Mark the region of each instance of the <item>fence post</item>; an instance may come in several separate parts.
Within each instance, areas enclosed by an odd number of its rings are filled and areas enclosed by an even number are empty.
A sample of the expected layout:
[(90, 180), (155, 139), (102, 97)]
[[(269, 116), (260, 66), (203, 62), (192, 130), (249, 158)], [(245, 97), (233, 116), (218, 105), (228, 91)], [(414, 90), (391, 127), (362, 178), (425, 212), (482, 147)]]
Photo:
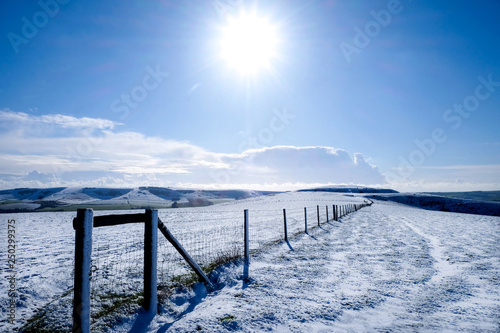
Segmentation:
[(156, 210), (146, 209), (147, 220), (145, 221), (144, 248), (144, 301), (143, 308), (149, 313), (153, 315), (157, 315), (157, 255), (158, 233), (158, 211)]
[(244, 257), (246, 262), (248, 263), (249, 261), (249, 226), (248, 213), (248, 209), (245, 209), (244, 212)]
[(286, 215), (286, 211), (287, 210), (283, 209), (284, 225), (284, 229), (285, 241), (288, 241), (287, 232), (287, 224)]
[(333, 215), (332, 217), (334, 221), (338, 220), (336, 218), (336, 212), (335, 205), (332, 205), (332, 215)]
[(307, 228), (307, 209), (308, 208), (304, 207), (304, 211), (305, 227), (305, 233), (309, 232), (308, 231)]
[(326, 222), (330, 221), (329, 220), (329, 219), (328, 204), (327, 206), (326, 204)]
[(93, 209), (78, 209), (76, 218), (73, 226), (75, 230), (75, 261), (74, 284), (73, 317), (73, 332), (90, 333), (90, 280), (91, 262), (92, 240), (93, 218)]
[(317, 218), (318, 226), (320, 226), (320, 222), (319, 211), (319, 205), (317, 205)]

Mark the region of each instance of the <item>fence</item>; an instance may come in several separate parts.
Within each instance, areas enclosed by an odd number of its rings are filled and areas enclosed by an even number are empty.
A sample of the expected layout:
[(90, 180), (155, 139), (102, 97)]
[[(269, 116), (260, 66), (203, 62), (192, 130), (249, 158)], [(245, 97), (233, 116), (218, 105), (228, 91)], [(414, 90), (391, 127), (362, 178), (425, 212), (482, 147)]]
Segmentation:
[[(248, 263), (252, 253), (280, 240), (288, 241), (294, 236), (331, 221), (339, 221), (343, 216), (372, 204), (367, 202), (356, 204), (332, 205), (274, 210), (219, 211), (216, 218), (206, 218), (207, 211), (198, 216), (194, 211), (187, 212), (191, 220), (184, 228), (175, 231), (175, 237), (158, 216), (158, 210), (148, 210), (142, 214), (111, 215), (94, 217), (92, 210), (79, 210), (74, 222), (75, 236), (75, 257), (73, 323), (73, 331), (89, 332), (91, 328), (91, 318), (98, 318), (102, 313), (103, 303), (114, 302), (109, 295), (115, 295), (119, 302), (141, 301), (143, 310), (153, 315), (157, 312), (157, 291), (171, 286), (180, 281), (192, 281), (201, 280), (209, 286), (210, 282), (205, 275), (221, 263), (241, 257)], [(102, 242), (98, 236), (93, 242), (93, 228), (106, 227), (115, 228), (134, 223), (135, 237), (126, 240), (126, 251), (120, 250), (109, 241)], [(99, 315), (91, 316), (91, 311), (95, 306)], [(104, 310), (113, 308), (113, 304), (107, 304)], [(159, 230), (166, 237), (158, 237)], [(182, 217), (183, 212), (175, 212), (178, 216)], [(119, 232), (115, 239), (120, 241)], [(138, 293), (141, 284), (143, 292)], [(136, 225), (144, 223), (143, 227)]]

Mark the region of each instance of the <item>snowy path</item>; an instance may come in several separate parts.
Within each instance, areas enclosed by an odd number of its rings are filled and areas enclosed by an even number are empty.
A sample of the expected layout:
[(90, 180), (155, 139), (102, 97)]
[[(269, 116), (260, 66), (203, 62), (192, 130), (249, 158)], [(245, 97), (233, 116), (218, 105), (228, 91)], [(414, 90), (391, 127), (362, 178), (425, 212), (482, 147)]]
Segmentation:
[[(250, 268), (250, 283), (246, 284), (240, 279), (242, 265), (228, 267), (219, 274), (220, 289), (206, 296), (202, 287), (196, 292), (186, 292), (179, 294), (163, 306), (162, 313), (150, 325), (148, 332), (236, 331), (321, 332), (413, 332), (431, 331), (450, 332), (498, 332), (500, 328), (500, 261), (499, 257), (500, 229), (500, 218), (496, 217), (435, 212), (391, 204), (378, 203), (342, 219), (342, 223), (330, 223), (316, 229), (309, 235), (303, 235), (253, 256)], [(129, 331), (129, 322), (114, 328), (118, 331)]]

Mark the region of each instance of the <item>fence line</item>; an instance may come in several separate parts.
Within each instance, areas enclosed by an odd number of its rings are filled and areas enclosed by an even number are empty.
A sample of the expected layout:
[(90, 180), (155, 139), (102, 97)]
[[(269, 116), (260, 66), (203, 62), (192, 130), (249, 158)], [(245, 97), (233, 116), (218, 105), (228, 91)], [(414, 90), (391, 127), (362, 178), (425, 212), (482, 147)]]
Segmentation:
[[(287, 242), (294, 236), (311, 231), (315, 226), (308, 226), (308, 222), (316, 218), (319, 227), (324, 223), (335, 221), (372, 203), (364, 202), (359, 204), (332, 205), (332, 211), (329, 215), (329, 206), (325, 205), (325, 215), (320, 214), (320, 207), (316, 204), (316, 211), (307, 207), (282, 209), (283, 224), (280, 228), (277, 209), (244, 210), (242, 224), (240, 211), (213, 211), (197, 212), (168, 211), (175, 217), (187, 218), (190, 213), (191, 221), (184, 221), (186, 228), (179, 228), (171, 233), (160, 219), (156, 210), (149, 210), (144, 214), (111, 215), (93, 218), (92, 209), (80, 210), (74, 224), (76, 238), (75, 243), (75, 284), (73, 316), (83, 333), (91, 330), (91, 307), (98, 306), (97, 302), (109, 301), (107, 296), (110, 292), (120, 300), (132, 296), (126, 286), (133, 282), (137, 285), (142, 280), (144, 288), (142, 305), (144, 309), (152, 313), (156, 313), (157, 301), (157, 289), (169, 288), (178, 283), (194, 283), (192, 269), (210, 286), (210, 283), (204, 274), (209, 272), (219, 265), (232, 260), (243, 257), (248, 265), (251, 254), (269, 245), (283, 240)], [(102, 237), (92, 244), (92, 229), (99, 226), (113, 225), (115, 229), (121, 218), (129, 219), (125, 223), (137, 223), (139, 215), (145, 224), (143, 246), (136, 241), (131, 243), (133, 248), (120, 252), (113, 246), (115, 242), (103, 242)], [(92, 305), (79, 306), (83, 298), (89, 298), (92, 294)], [(171, 245), (162, 237), (157, 238), (155, 229), (159, 229), (167, 238)], [(216, 214), (215, 218), (204, 218), (208, 214)], [(171, 246), (173, 238), (178, 245), (174, 245), (178, 252)], [(162, 218), (167, 225), (171, 221), (167, 218)], [(180, 255), (179, 246), (185, 253)], [(121, 278), (125, 287), (119, 282)], [(100, 288), (93, 288), (94, 284)], [(133, 287), (136, 294), (137, 287)]]

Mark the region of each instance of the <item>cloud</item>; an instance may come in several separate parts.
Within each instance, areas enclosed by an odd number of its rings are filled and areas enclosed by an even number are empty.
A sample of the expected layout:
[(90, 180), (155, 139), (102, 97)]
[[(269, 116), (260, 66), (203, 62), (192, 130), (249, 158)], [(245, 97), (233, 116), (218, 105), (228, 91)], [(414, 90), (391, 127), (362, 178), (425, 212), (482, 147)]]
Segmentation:
[(26, 113), (12, 111), (7, 109), (8, 110), (0, 110), (0, 123), (12, 125), (12, 123), (19, 125), (32, 126), (42, 124), (53, 124), (65, 129), (70, 128), (80, 128), (103, 129), (113, 129), (115, 126), (121, 124), (110, 120), (98, 118), (93, 118), (83, 117), (79, 118), (71, 116), (59, 114), (53, 114), (38, 116), (31, 115)]
[(314, 146), (305, 147), (285, 146), (277, 146), (248, 150), (238, 155), (228, 156), (222, 159), (233, 167), (227, 170), (227, 177), (242, 181), (261, 182), (265, 181), (282, 183), (287, 182), (328, 183), (384, 184), (385, 180), (376, 167), (366, 162), (362, 154), (356, 153), (353, 160), (347, 151), (330, 147)]
[[(309, 147), (279, 146), (247, 150), (239, 154), (227, 154), (212, 152), (188, 142), (147, 136), (138, 132), (117, 131), (117, 123), (104, 119), (82, 118), (60, 115), (36, 116), (9, 111), (0, 111), (1, 124), (10, 123), (0, 135), (0, 140), (9, 144), (0, 146), (0, 186), (8, 188), (38, 184), (37, 187), (50, 186), (133, 186), (146, 185), (169, 186), (181, 184), (196, 184), (200, 186), (225, 187), (245, 187), (249, 184), (262, 187), (273, 186), (278, 187), (282, 184), (327, 184), (332, 183), (372, 185), (385, 183), (385, 179), (375, 166), (370, 165), (359, 152), (351, 156), (346, 150), (317, 146)], [(40, 131), (40, 124), (51, 124)], [(70, 127), (70, 131), (60, 131)]]

